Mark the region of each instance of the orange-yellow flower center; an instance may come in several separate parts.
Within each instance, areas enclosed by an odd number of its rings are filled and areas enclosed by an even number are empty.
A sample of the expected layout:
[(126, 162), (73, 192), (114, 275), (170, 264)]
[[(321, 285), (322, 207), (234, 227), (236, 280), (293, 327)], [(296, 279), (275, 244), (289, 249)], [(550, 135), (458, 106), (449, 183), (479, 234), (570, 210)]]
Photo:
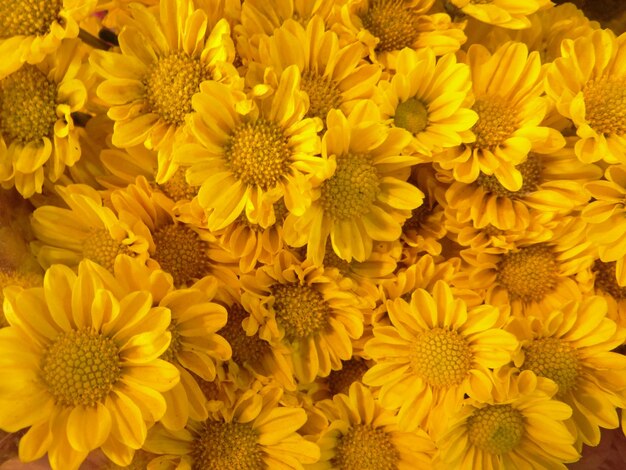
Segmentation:
[(486, 96), (477, 100), (472, 108), (478, 115), (479, 119), (472, 129), (477, 139), (473, 145), (478, 148), (492, 150), (502, 143), (513, 134), (517, 127), (518, 123), (517, 113), (512, 109), (506, 100), (498, 96)]
[(239, 180), (248, 185), (258, 186), (263, 190), (275, 187), (290, 171), (291, 152), (288, 145), (288, 141), (280, 127), (276, 124), (262, 118), (252, 122), (247, 122), (240, 124), (229, 138), (224, 148), (224, 152), (227, 166)]
[(418, 99), (413, 97), (399, 104), (396, 108), (394, 119), (395, 126), (403, 128), (407, 130), (413, 134), (417, 134), (423, 131), (428, 126), (428, 111), (426, 106)]
[(194, 58), (183, 52), (176, 52), (163, 57), (154, 62), (143, 80), (145, 88), (145, 99), (150, 111), (158, 115), (169, 125), (180, 126), (184, 124), (186, 115), (192, 111), (192, 96), (199, 91), (202, 82), (211, 78), (210, 69), (198, 58)]
[(599, 260), (596, 260), (593, 266), (593, 270), (596, 274), (594, 286), (618, 300), (626, 299), (626, 288), (618, 285), (616, 275), (616, 262), (610, 262), (606, 263)]
[(405, 0), (370, 0), (368, 9), (360, 16), (364, 28), (368, 30), (371, 34), (379, 39), (376, 50), (380, 52), (398, 50), (408, 47), (413, 47), (419, 33), (416, 28), (418, 20), (420, 15), (412, 8), (406, 5)]
[(517, 447), (525, 433), (525, 429), (524, 420), (521, 412), (517, 410), (507, 403), (503, 405), (488, 405), (482, 408), (476, 409), (467, 421), (469, 441), (480, 450), (493, 454), (499, 455), (508, 453)]
[(176, 286), (186, 286), (210, 273), (211, 268), (207, 253), (207, 245), (195, 231), (182, 224), (168, 224), (156, 230), (152, 237), (156, 248), (151, 258), (157, 261), (163, 270), (171, 274)]
[(379, 173), (368, 154), (348, 154), (337, 156), (337, 165), (334, 175), (329, 179), (324, 181), (321, 186), (321, 193), (320, 202), (326, 213), (336, 219), (351, 219), (366, 214), (379, 193)]
[(539, 338), (528, 343), (523, 348), (525, 355), (525, 359), (521, 368), (525, 370), (532, 370), (536, 375), (552, 379), (559, 387), (557, 397), (563, 396), (568, 391), (576, 385), (580, 370), (580, 364), (577, 350), (568, 342), (557, 338)]
[(497, 282), (506, 288), (512, 300), (520, 299), (525, 302), (540, 301), (549, 293), (555, 289), (558, 278), (558, 263), (552, 248), (541, 244), (522, 248), (518, 251), (505, 254), (497, 265)]
[(353, 470), (357, 469), (370, 470), (397, 470), (400, 456), (389, 435), (380, 428), (376, 428), (366, 424), (356, 424), (351, 427), (347, 433), (340, 438), (335, 449), (335, 455), (331, 461), (332, 468), (339, 470)]
[(112, 237), (107, 229), (94, 229), (91, 233), (85, 240), (83, 244), (83, 257), (91, 260), (99, 264), (109, 270), (113, 269), (115, 260), (118, 254), (126, 254), (130, 255), (131, 251), (124, 245), (120, 243)]
[(476, 182), (480, 186), (486, 191), (494, 194), (498, 196), (506, 197), (512, 199), (517, 199), (522, 198), (531, 192), (536, 191), (538, 186), (542, 181), (542, 167), (540, 157), (536, 154), (529, 154), (527, 158), (523, 163), (516, 165), (516, 169), (522, 174), (522, 187), (517, 191), (510, 191), (503, 186), (494, 175), (487, 175), (481, 172)]
[(88, 328), (61, 333), (45, 351), (41, 361), (41, 378), (58, 405), (66, 406), (75, 406), (82, 405), (93, 406), (107, 395), (121, 374), (119, 351), (114, 342), (109, 338)]
[(592, 80), (587, 83), (583, 89), (583, 93), (585, 105), (585, 119), (596, 132), (607, 135), (622, 135), (626, 134), (626, 79), (618, 77), (603, 77), (597, 80)]
[(274, 300), (273, 307), (278, 324), (284, 328), (286, 340), (293, 341), (304, 339), (318, 332), (327, 326), (330, 313), (330, 308), (320, 292), (314, 288), (306, 285), (286, 284), (276, 284), (271, 289)]
[(466, 340), (456, 332), (437, 327), (424, 332), (418, 336), (412, 346), (409, 357), (413, 371), (430, 385), (434, 387), (451, 387), (459, 384), (467, 377), (472, 364), (472, 353)]
[(191, 455), (193, 462), (192, 468), (206, 470), (222, 470), (226, 469), (247, 470), (256, 470), (268, 468), (264, 462), (261, 448), (258, 442), (259, 436), (249, 423), (221, 422), (209, 420), (205, 422), (198, 436), (192, 443)]
[(58, 21), (60, 12), (63, 5), (63, 0), (0, 0), (0, 39), (5, 39), (14, 36), (23, 35), (27, 36), (36, 35), (42, 36), (48, 33), (53, 22)]
[(403, 225), (403, 233), (420, 230), (427, 221), (428, 217), (433, 214), (435, 208), (438, 204), (436, 202), (432, 201), (426, 195), (421, 205), (411, 211), (411, 216), (407, 219), (405, 221)]
[(180, 169), (173, 174), (171, 178), (164, 183), (157, 186), (171, 199), (176, 202), (180, 201), (191, 200), (197, 195), (198, 189), (199, 188), (191, 186), (186, 182), (184, 170)]
[(360, 381), (365, 373), (368, 369), (367, 363), (364, 360), (354, 357), (352, 359), (342, 362), (342, 369), (331, 371), (326, 381), (330, 392), (334, 395), (340, 393), (347, 394), (350, 387), (354, 382)]
[(232, 350), (232, 360), (242, 366), (246, 364), (254, 365), (272, 351), (268, 342), (264, 341), (256, 335), (251, 336), (247, 336), (242, 326), (242, 321), (249, 316), (240, 304), (234, 304), (228, 307), (228, 319), (227, 323), (218, 333), (225, 338), (231, 346)]
[(301, 87), (307, 94), (309, 98), (309, 109), (306, 116), (314, 117), (318, 117), (325, 121), (328, 113), (331, 109), (339, 108), (342, 102), (341, 93), (336, 83), (329, 77), (323, 76), (313, 71), (307, 70), (302, 73), (301, 78)]
[(171, 335), (171, 340), (167, 350), (161, 355), (161, 359), (165, 360), (169, 362), (176, 362), (178, 353), (182, 350), (182, 340), (180, 332), (178, 330), (178, 325), (176, 321), (172, 319), (167, 329)]
[(23, 144), (40, 141), (42, 138), (51, 136), (57, 118), (56, 113), (56, 84), (48, 79), (45, 74), (35, 67), (27, 64), (17, 71), (0, 81), (0, 130), (9, 144), (14, 141)]

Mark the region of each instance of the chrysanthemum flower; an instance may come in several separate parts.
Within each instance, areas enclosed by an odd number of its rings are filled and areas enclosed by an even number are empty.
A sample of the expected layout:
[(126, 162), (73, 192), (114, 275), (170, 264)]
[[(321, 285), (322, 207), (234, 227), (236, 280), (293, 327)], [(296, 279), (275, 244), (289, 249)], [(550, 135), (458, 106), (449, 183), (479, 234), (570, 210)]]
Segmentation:
[(449, 10), (458, 9), (464, 14), (472, 17), (482, 22), (505, 28), (516, 29), (522, 29), (531, 27), (531, 22), (527, 17), (542, 9), (548, 8), (553, 5), (550, 0), (527, 0), (522, 3), (509, 0), (446, 0), (446, 4), (449, 5)]
[(481, 174), (494, 175), (501, 184), (510, 191), (518, 191), (523, 184), (521, 173), (515, 166), (523, 162), (531, 150), (543, 154), (551, 153), (566, 145), (559, 131), (541, 125), (548, 110), (548, 100), (543, 96), (543, 74), (539, 54), (535, 52), (528, 53), (527, 45), (510, 42), (500, 46), (493, 55), (483, 46), (478, 44), (471, 46), (467, 54), (467, 62), (470, 66), (475, 100), (472, 108), (480, 117), (472, 129), (475, 136), (474, 142), (438, 155), (435, 160), (445, 169), (452, 169), (456, 180), (466, 183), (473, 183)]
[(185, 118), (192, 110), (192, 96), (200, 91), (200, 84), (208, 80), (230, 81), (237, 75), (232, 63), (235, 53), (228, 22), (224, 19), (212, 29), (207, 28), (207, 16), (204, 11), (195, 8), (192, 0), (161, 0), (160, 9), (155, 12), (139, 4), (131, 5), (132, 18), (119, 35), (121, 52), (93, 51), (89, 61), (98, 74), (106, 80), (98, 86), (98, 96), (110, 106), (108, 116), (115, 121), (113, 137), (113, 144), (121, 148), (142, 144), (159, 151), (159, 166), (158, 181), (166, 181), (176, 167), (170, 161), (172, 146), (183, 137)]
[(587, 36), (572, 40), (565, 40), (561, 45), (563, 57), (557, 59), (549, 66), (545, 82), (546, 92), (556, 103), (556, 107), (561, 114), (573, 121), (579, 139), (576, 143), (575, 150), (577, 157), (584, 162), (593, 162), (601, 160), (611, 163), (626, 162), (626, 108), (624, 104), (626, 75), (623, 65), (626, 54), (626, 35), (617, 38), (610, 30), (597, 30)]
[(626, 337), (626, 330), (607, 317), (607, 305), (605, 300), (598, 296), (589, 296), (581, 302), (570, 302), (543, 319), (533, 317), (515, 318), (507, 328), (517, 336), (522, 347), (513, 360), (517, 368), (531, 371), (537, 375), (554, 381), (558, 388), (555, 398), (567, 403), (573, 410), (572, 418), (567, 424), (573, 435), (577, 437), (577, 444), (580, 450), (581, 443), (594, 446), (600, 442), (600, 428), (617, 428), (619, 424), (616, 406), (626, 404), (626, 356), (611, 351), (623, 344)]
[(449, 285), (439, 280), (433, 288), (432, 294), (423, 289), (416, 289), (409, 304), (401, 298), (386, 303), (391, 325), (374, 327), (374, 337), (365, 345), (365, 353), (377, 363), (362, 377), (365, 384), (380, 388), (379, 397), (383, 406), (390, 409), (399, 409), (398, 415), (402, 426), (412, 430), (420, 426), (434, 427), (440, 418), (439, 413), (449, 413), (459, 407), (465, 394), (488, 401), (491, 391), (491, 381), (488, 369), (507, 364), (518, 344), (514, 336), (502, 330), (503, 322), (497, 309), (487, 304), (469, 309), (462, 299), (454, 297)]
[(165, 403), (162, 393), (172, 388), (178, 381), (178, 372), (174, 366), (157, 358), (169, 347), (171, 336), (167, 330), (170, 319), (169, 309), (162, 307), (153, 308), (151, 295), (143, 290), (119, 295), (123, 291), (118, 280), (130, 273), (113, 274), (86, 259), (79, 266), (77, 275), (68, 267), (56, 265), (46, 271), (43, 288), (8, 291), (5, 300), (5, 313), (11, 326), (0, 330), (2, 393), (0, 412), (0, 427), (11, 432), (31, 426), (20, 442), (20, 458), (24, 461), (36, 460), (47, 452), (52, 469), (77, 469), (92, 449), (101, 448), (110, 459), (120, 465), (129, 464), (135, 449), (142, 447), (149, 426), (165, 414)]
[(326, 246), (329, 236), (334, 251), (342, 259), (364, 261), (371, 255), (374, 241), (395, 241), (400, 237), (402, 223), (410, 215), (409, 211), (419, 206), (424, 195), (419, 189), (407, 182), (409, 167), (417, 162), (416, 157), (401, 154), (410, 137), (400, 129), (388, 128), (380, 123), (380, 116), (374, 104), (367, 100), (356, 105), (353, 111), (347, 118), (337, 109), (328, 114), (327, 130), (323, 138), (322, 151), (324, 158), (329, 160), (331, 169), (314, 191), (314, 201), (304, 214), (289, 214), (284, 223), (286, 241), (293, 246), (307, 245), (307, 255), (317, 266), (322, 264)]
[(258, 332), (261, 339), (288, 347), (291, 353), (294, 376), (303, 383), (310, 383), (318, 376), (327, 376), (332, 369), (340, 369), (342, 360), (349, 360), (352, 354), (352, 342), (363, 334), (363, 313), (358, 307), (360, 302), (354, 293), (343, 291), (339, 285), (324, 273), (324, 269), (316, 267), (307, 261), (300, 263), (291, 255), (283, 251), (273, 264), (259, 268), (254, 275), (241, 276), (243, 292), (241, 298), (242, 304), (250, 316), (244, 320), (243, 326), (249, 336)]
[(373, 396), (371, 391), (359, 383), (354, 383), (346, 394), (335, 395), (332, 400), (323, 401), (318, 406), (323, 409), (330, 422), (328, 427), (317, 441), (321, 451), (320, 461), (304, 467), (309, 470), (395, 469), (400, 470), (431, 469), (431, 457), (435, 450), (434, 443), (422, 429), (410, 433), (398, 425), (398, 418), (390, 410), (385, 410)]
[(317, 133), (321, 125), (320, 121), (304, 117), (307, 111), (307, 98), (299, 89), (300, 76), (296, 65), (291, 65), (282, 74), (276, 90), (269, 96), (244, 103), (228, 86), (214, 82), (205, 82), (201, 87), (202, 92), (193, 98), (194, 114), (189, 128), (199, 143), (180, 146), (175, 153), (176, 162), (188, 167), (186, 175), (189, 184), (199, 186), (198, 201), (207, 212), (206, 226), (211, 230), (219, 230), (229, 225), (244, 212), (250, 222), (266, 227), (275, 223), (274, 204), (282, 199), (288, 210), (301, 214), (310, 201), (310, 185), (307, 174), (323, 171), (327, 163), (319, 157), (320, 143)]
[(252, 388), (241, 393), (233, 407), (221, 410), (202, 422), (190, 421), (187, 427), (181, 431), (171, 432), (158, 425), (152, 429), (144, 448), (156, 454), (167, 454), (153, 460), (148, 467), (169, 470), (184, 468), (200, 468), (208, 470), (239, 469), (257, 469), (261, 468), (293, 470), (302, 469), (303, 464), (309, 464), (317, 461), (320, 455), (319, 446), (306, 440), (296, 432), (307, 420), (304, 409), (279, 406), (283, 390), (277, 387), (265, 387), (258, 391)]
[(556, 391), (554, 384), (547, 380), (538, 378), (528, 371), (517, 374), (514, 369), (502, 369), (495, 378), (493, 397), (484, 401), (469, 398), (462, 408), (450, 422), (448, 431), (437, 442), (439, 452), (435, 458), (445, 468), (479, 468), (489, 470), (538, 468), (567, 470), (564, 462), (575, 462), (579, 456), (573, 445), (574, 438), (563, 422), (571, 416), (571, 409), (565, 404), (552, 398)]
[(379, 103), (382, 119), (395, 127), (406, 130), (412, 137), (409, 147), (410, 151), (430, 157), (433, 152), (473, 141), (473, 136), (469, 131), (479, 118), (476, 112), (465, 107), (469, 102), (468, 94), (471, 89), (469, 66), (457, 63), (454, 54), (447, 54), (437, 60), (432, 48), (414, 49), (404, 48), (397, 54), (395, 75), (389, 80), (381, 81), (378, 86), (379, 92), (376, 99)]
[(616, 272), (616, 262), (603, 262), (597, 259), (592, 266), (592, 272), (594, 276), (594, 294), (602, 296), (606, 300), (608, 308), (608, 317), (622, 327), (626, 327), (626, 287), (620, 286), (617, 281)]
[[(87, 99), (87, 91), (79, 73), (83, 55), (80, 40), (65, 41), (54, 55), (47, 56), (36, 65), (27, 65), (0, 80), (0, 184), (5, 187), (15, 186), (22, 196), (29, 198), (35, 193), (41, 193), (44, 180), (44, 167), (50, 180), (55, 181), (61, 176), (66, 166), (72, 166), (80, 157), (80, 147), (72, 113), (82, 109)], [(0, 4), (0, 10), (11, 7)], [(23, 2), (30, 5), (35, 2)]]

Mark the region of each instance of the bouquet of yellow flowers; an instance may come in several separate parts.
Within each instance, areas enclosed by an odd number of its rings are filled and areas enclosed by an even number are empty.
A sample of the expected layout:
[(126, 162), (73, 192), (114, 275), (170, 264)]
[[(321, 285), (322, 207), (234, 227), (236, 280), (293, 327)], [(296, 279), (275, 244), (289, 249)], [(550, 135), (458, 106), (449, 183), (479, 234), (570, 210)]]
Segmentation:
[(621, 1), (469, 0), (0, 0), (0, 468), (199, 470), (522, 470), (572, 468), (617, 469), (626, 461), (626, 6)]

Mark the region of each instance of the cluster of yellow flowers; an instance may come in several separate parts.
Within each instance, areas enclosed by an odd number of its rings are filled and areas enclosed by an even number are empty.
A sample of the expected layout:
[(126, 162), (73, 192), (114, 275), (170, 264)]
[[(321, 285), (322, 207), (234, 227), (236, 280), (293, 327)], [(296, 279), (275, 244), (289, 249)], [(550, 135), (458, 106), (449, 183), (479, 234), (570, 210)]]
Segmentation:
[(626, 429), (626, 43), (626, 5), (619, 1), (477, 0), (0, 0), (0, 289), (0, 460), (47, 461), (52, 469), (249, 470), (563, 469), (600, 443), (602, 429)]

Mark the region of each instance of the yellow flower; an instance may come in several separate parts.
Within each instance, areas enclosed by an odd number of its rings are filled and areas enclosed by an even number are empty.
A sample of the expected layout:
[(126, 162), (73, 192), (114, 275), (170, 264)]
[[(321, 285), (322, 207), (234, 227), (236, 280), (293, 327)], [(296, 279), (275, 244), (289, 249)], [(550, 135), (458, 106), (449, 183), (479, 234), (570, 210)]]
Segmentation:
[(386, 302), (391, 326), (374, 326), (374, 337), (365, 346), (365, 354), (377, 362), (363, 377), (363, 382), (369, 386), (380, 387), (379, 397), (383, 406), (390, 409), (399, 409), (398, 413), (400, 425), (410, 430), (420, 427), (437, 428), (442, 413), (449, 413), (460, 407), (464, 394), (484, 400), (489, 399), (491, 392), (491, 381), (488, 369), (507, 364), (518, 344), (514, 336), (501, 330), (503, 322), (497, 309), (488, 304), (468, 309), (464, 300), (455, 297), (447, 283), (439, 281), (434, 285), (432, 294), (423, 289), (418, 289), (412, 294), (410, 304), (401, 298)]
[(597, 30), (586, 36), (573, 40), (567, 39), (562, 44), (562, 57), (557, 59), (549, 66), (545, 83), (546, 92), (556, 103), (557, 110), (564, 116), (572, 120), (579, 138), (575, 146), (576, 155), (583, 163), (604, 160), (609, 163), (626, 162), (626, 106), (624, 102), (626, 95), (626, 71), (623, 66), (626, 49), (626, 36), (617, 37), (609, 30)]
[(602, 296), (606, 300), (608, 307), (608, 317), (615, 322), (621, 327), (626, 327), (626, 287), (623, 287), (618, 284), (616, 274), (616, 262), (604, 262), (597, 260), (593, 263), (592, 272), (594, 275), (594, 294)]
[[(82, 110), (87, 98), (87, 91), (79, 73), (83, 55), (80, 40), (65, 41), (57, 50), (55, 54), (47, 56), (36, 65), (27, 65), (0, 80), (0, 183), (6, 187), (14, 186), (26, 198), (42, 191), (45, 167), (49, 180), (57, 181), (67, 166), (73, 166), (81, 155), (78, 133), (71, 113)], [(6, 55), (1, 55), (3, 64)]]
[(464, 14), (472, 17), (482, 22), (505, 28), (516, 29), (524, 29), (531, 27), (531, 22), (527, 17), (540, 10), (548, 8), (552, 6), (551, 0), (526, 0), (520, 3), (514, 0), (446, 0), (446, 4), (450, 5), (450, 9), (458, 9)]
[(359, 383), (353, 383), (346, 394), (342, 393), (334, 396), (332, 401), (328, 400), (317, 404), (322, 408), (331, 423), (317, 441), (321, 451), (321, 458), (319, 462), (304, 467), (308, 470), (398, 469), (407, 470), (419, 468), (430, 468), (432, 455), (435, 449), (434, 443), (423, 430), (408, 432), (398, 425), (398, 418), (391, 411), (384, 409), (373, 396), (371, 391)]
[(100, 447), (111, 460), (120, 465), (129, 464), (135, 449), (142, 447), (149, 426), (165, 414), (165, 402), (162, 393), (172, 388), (180, 380), (175, 367), (157, 358), (169, 347), (171, 336), (167, 330), (170, 320), (170, 311), (163, 307), (153, 308), (151, 294), (144, 291), (123, 292), (120, 281), (131, 273), (117, 272), (115, 278), (110, 272), (86, 259), (79, 266), (77, 275), (68, 267), (57, 264), (46, 271), (43, 287), (9, 291), (5, 300), (5, 313), (11, 326), (0, 330), (0, 347), (3, 359), (1, 369), (3, 392), (0, 405), (0, 427), (10, 431), (31, 427), (20, 440), (20, 458), (24, 461), (36, 460), (47, 452), (52, 469), (67, 470), (77, 469), (90, 451)]
[(615, 405), (624, 406), (626, 383), (626, 357), (622, 354), (611, 351), (625, 342), (626, 331), (607, 317), (607, 302), (600, 296), (589, 296), (581, 302), (570, 302), (543, 319), (535, 317), (516, 317), (507, 328), (519, 338), (522, 347), (514, 359), (515, 366), (523, 370), (528, 370), (539, 376), (548, 378), (558, 386), (555, 398), (568, 404), (573, 410), (572, 418), (567, 423), (572, 435), (577, 436), (577, 445), (580, 451), (582, 443), (596, 447), (600, 441), (600, 427), (614, 429), (620, 425)]
[(65, 38), (77, 38), (79, 31), (78, 22), (91, 13), (95, 9), (96, 0), (49, 0), (45, 1), (29, 0), (3, 0), (0, 4), (0, 46), (0, 80), (17, 70), (25, 63), (36, 64), (42, 61), (50, 54), (58, 54), (57, 50)]
[(468, 399), (461, 410), (451, 419), (448, 430), (437, 442), (439, 452), (435, 458), (442, 468), (479, 468), (487, 470), (522, 469), (567, 469), (564, 463), (578, 461), (579, 455), (573, 445), (574, 438), (568, 430), (563, 421), (571, 416), (571, 409), (565, 404), (552, 398), (556, 391), (554, 384), (527, 371), (517, 374), (514, 369), (503, 368), (495, 375), (493, 397), (485, 401)]
[(284, 224), (286, 242), (294, 246), (307, 245), (307, 255), (317, 266), (322, 264), (326, 246), (329, 236), (334, 251), (340, 258), (349, 261), (365, 261), (372, 252), (374, 241), (396, 241), (400, 235), (402, 222), (409, 217), (410, 211), (422, 204), (423, 192), (406, 181), (409, 175), (409, 167), (416, 162), (416, 157), (401, 154), (409, 140), (407, 134), (396, 128), (390, 129), (380, 123), (378, 110), (372, 102), (364, 101), (356, 105), (349, 117), (335, 109), (328, 114), (327, 130), (323, 138), (323, 157), (329, 160), (330, 171), (314, 190), (314, 201), (303, 214), (289, 214)]
[(283, 390), (277, 387), (267, 386), (260, 390), (256, 387), (239, 393), (236, 403), (230, 408), (214, 413), (207, 419), (201, 422), (191, 420), (186, 428), (180, 431), (169, 431), (158, 425), (152, 429), (144, 447), (148, 451), (157, 454), (166, 454), (155, 459), (148, 465), (149, 469), (157, 468), (167, 470), (187, 468), (200, 468), (208, 470), (217, 470), (243, 468), (248, 469), (301, 469), (303, 464), (309, 464), (318, 460), (320, 456), (319, 446), (306, 440), (296, 432), (307, 420), (304, 409), (279, 406)]
[(563, 147), (566, 142), (556, 129), (540, 126), (548, 110), (548, 100), (541, 96), (543, 75), (539, 54), (535, 52), (529, 53), (525, 44), (510, 42), (501, 46), (492, 55), (484, 46), (476, 44), (471, 46), (467, 54), (467, 62), (470, 66), (475, 100), (472, 108), (478, 115), (478, 121), (472, 129), (475, 136), (475, 142), (448, 151), (436, 156), (436, 161), (445, 169), (452, 169), (456, 180), (466, 183), (474, 182), (481, 172), (495, 177), (507, 190), (516, 191), (522, 187), (522, 174), (514, 166), (523, 162), (531, 150), (542, 154), (551, 153)]

